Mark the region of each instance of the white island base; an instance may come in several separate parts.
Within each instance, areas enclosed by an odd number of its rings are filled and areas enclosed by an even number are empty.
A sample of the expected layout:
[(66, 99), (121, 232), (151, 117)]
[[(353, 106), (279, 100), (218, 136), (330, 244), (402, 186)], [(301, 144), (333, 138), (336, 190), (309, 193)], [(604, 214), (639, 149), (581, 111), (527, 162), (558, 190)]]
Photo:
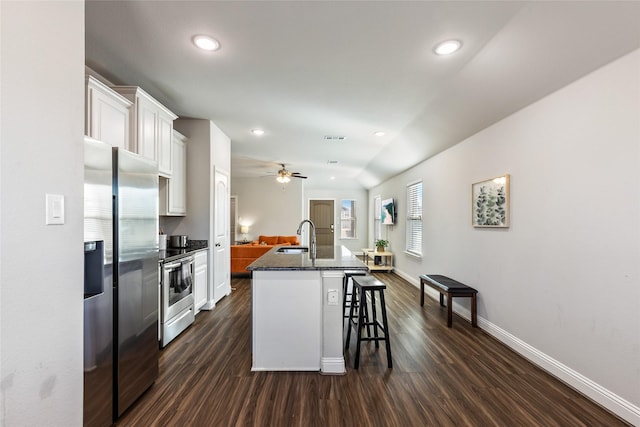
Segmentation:
[(342, 282), (343, 270), (271, 270), (269, 271), (253, 271), (252, 288), (252, 371), (319, 371), (324, 374), (342, 374), (346, 373), (343, 351)]

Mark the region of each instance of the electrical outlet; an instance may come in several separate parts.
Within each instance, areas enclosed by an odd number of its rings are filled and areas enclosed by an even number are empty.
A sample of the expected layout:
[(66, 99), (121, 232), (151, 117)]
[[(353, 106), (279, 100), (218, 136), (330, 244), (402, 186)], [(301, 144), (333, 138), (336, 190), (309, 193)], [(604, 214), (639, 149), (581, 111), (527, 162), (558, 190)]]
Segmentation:
[(328, 305), (338, 305), (339, 303), (339, 294), (338, 290), (334, 289), (329, 289), (327, 293), (327, 297)]

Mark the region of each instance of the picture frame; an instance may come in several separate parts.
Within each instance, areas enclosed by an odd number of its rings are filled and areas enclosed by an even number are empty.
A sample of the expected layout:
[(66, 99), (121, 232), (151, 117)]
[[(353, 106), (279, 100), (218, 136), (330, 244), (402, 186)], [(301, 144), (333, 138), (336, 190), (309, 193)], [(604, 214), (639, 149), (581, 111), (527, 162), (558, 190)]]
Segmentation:
[(393, 225), (395, 222), (395, 205), (393, 197), (388, 199), (382, 200), (381, 207), (381, 223), (384, 225)]
[(472, 223), (473, 227), (483, 228), (505, 228), (509, 227), (510, 216), (509, 212), (510, 194), (510, 175), (506, 174), (494, 178), (472, 184)]

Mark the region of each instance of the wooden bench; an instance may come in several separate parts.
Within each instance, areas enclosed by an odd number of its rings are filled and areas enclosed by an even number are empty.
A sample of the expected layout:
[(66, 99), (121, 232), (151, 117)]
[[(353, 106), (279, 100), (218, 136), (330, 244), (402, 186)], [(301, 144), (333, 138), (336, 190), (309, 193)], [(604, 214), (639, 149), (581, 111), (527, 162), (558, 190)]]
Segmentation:
[(447, 326), (452, 327), (452, 301), (453, 297), (467, 297), (471, 298), (471, 322), (473, 327), (477, 327), (477, 290), (447, 277), (442, 275), (420, 275), (420, 289), (421, 293), (420, 304), (424, 306), (424, 285), (426, 284), (440, 293), (440, 305), (443, 306), (443, 298), (446, 294), (447, 300)]

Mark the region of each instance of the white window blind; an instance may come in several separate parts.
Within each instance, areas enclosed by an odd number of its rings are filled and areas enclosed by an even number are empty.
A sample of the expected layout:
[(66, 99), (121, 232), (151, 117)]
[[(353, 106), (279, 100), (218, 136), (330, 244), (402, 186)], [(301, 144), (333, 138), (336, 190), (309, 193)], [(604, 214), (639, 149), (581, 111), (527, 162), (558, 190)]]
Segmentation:
[(418, 182), (407, 185), (407, 213), (406, 236), (406, 252), (420, 256), (422, 255), (422, 182)]
[(341, 239), (356, 239), (356, 223), (355, 200), (342, 200), (341, 205)]

